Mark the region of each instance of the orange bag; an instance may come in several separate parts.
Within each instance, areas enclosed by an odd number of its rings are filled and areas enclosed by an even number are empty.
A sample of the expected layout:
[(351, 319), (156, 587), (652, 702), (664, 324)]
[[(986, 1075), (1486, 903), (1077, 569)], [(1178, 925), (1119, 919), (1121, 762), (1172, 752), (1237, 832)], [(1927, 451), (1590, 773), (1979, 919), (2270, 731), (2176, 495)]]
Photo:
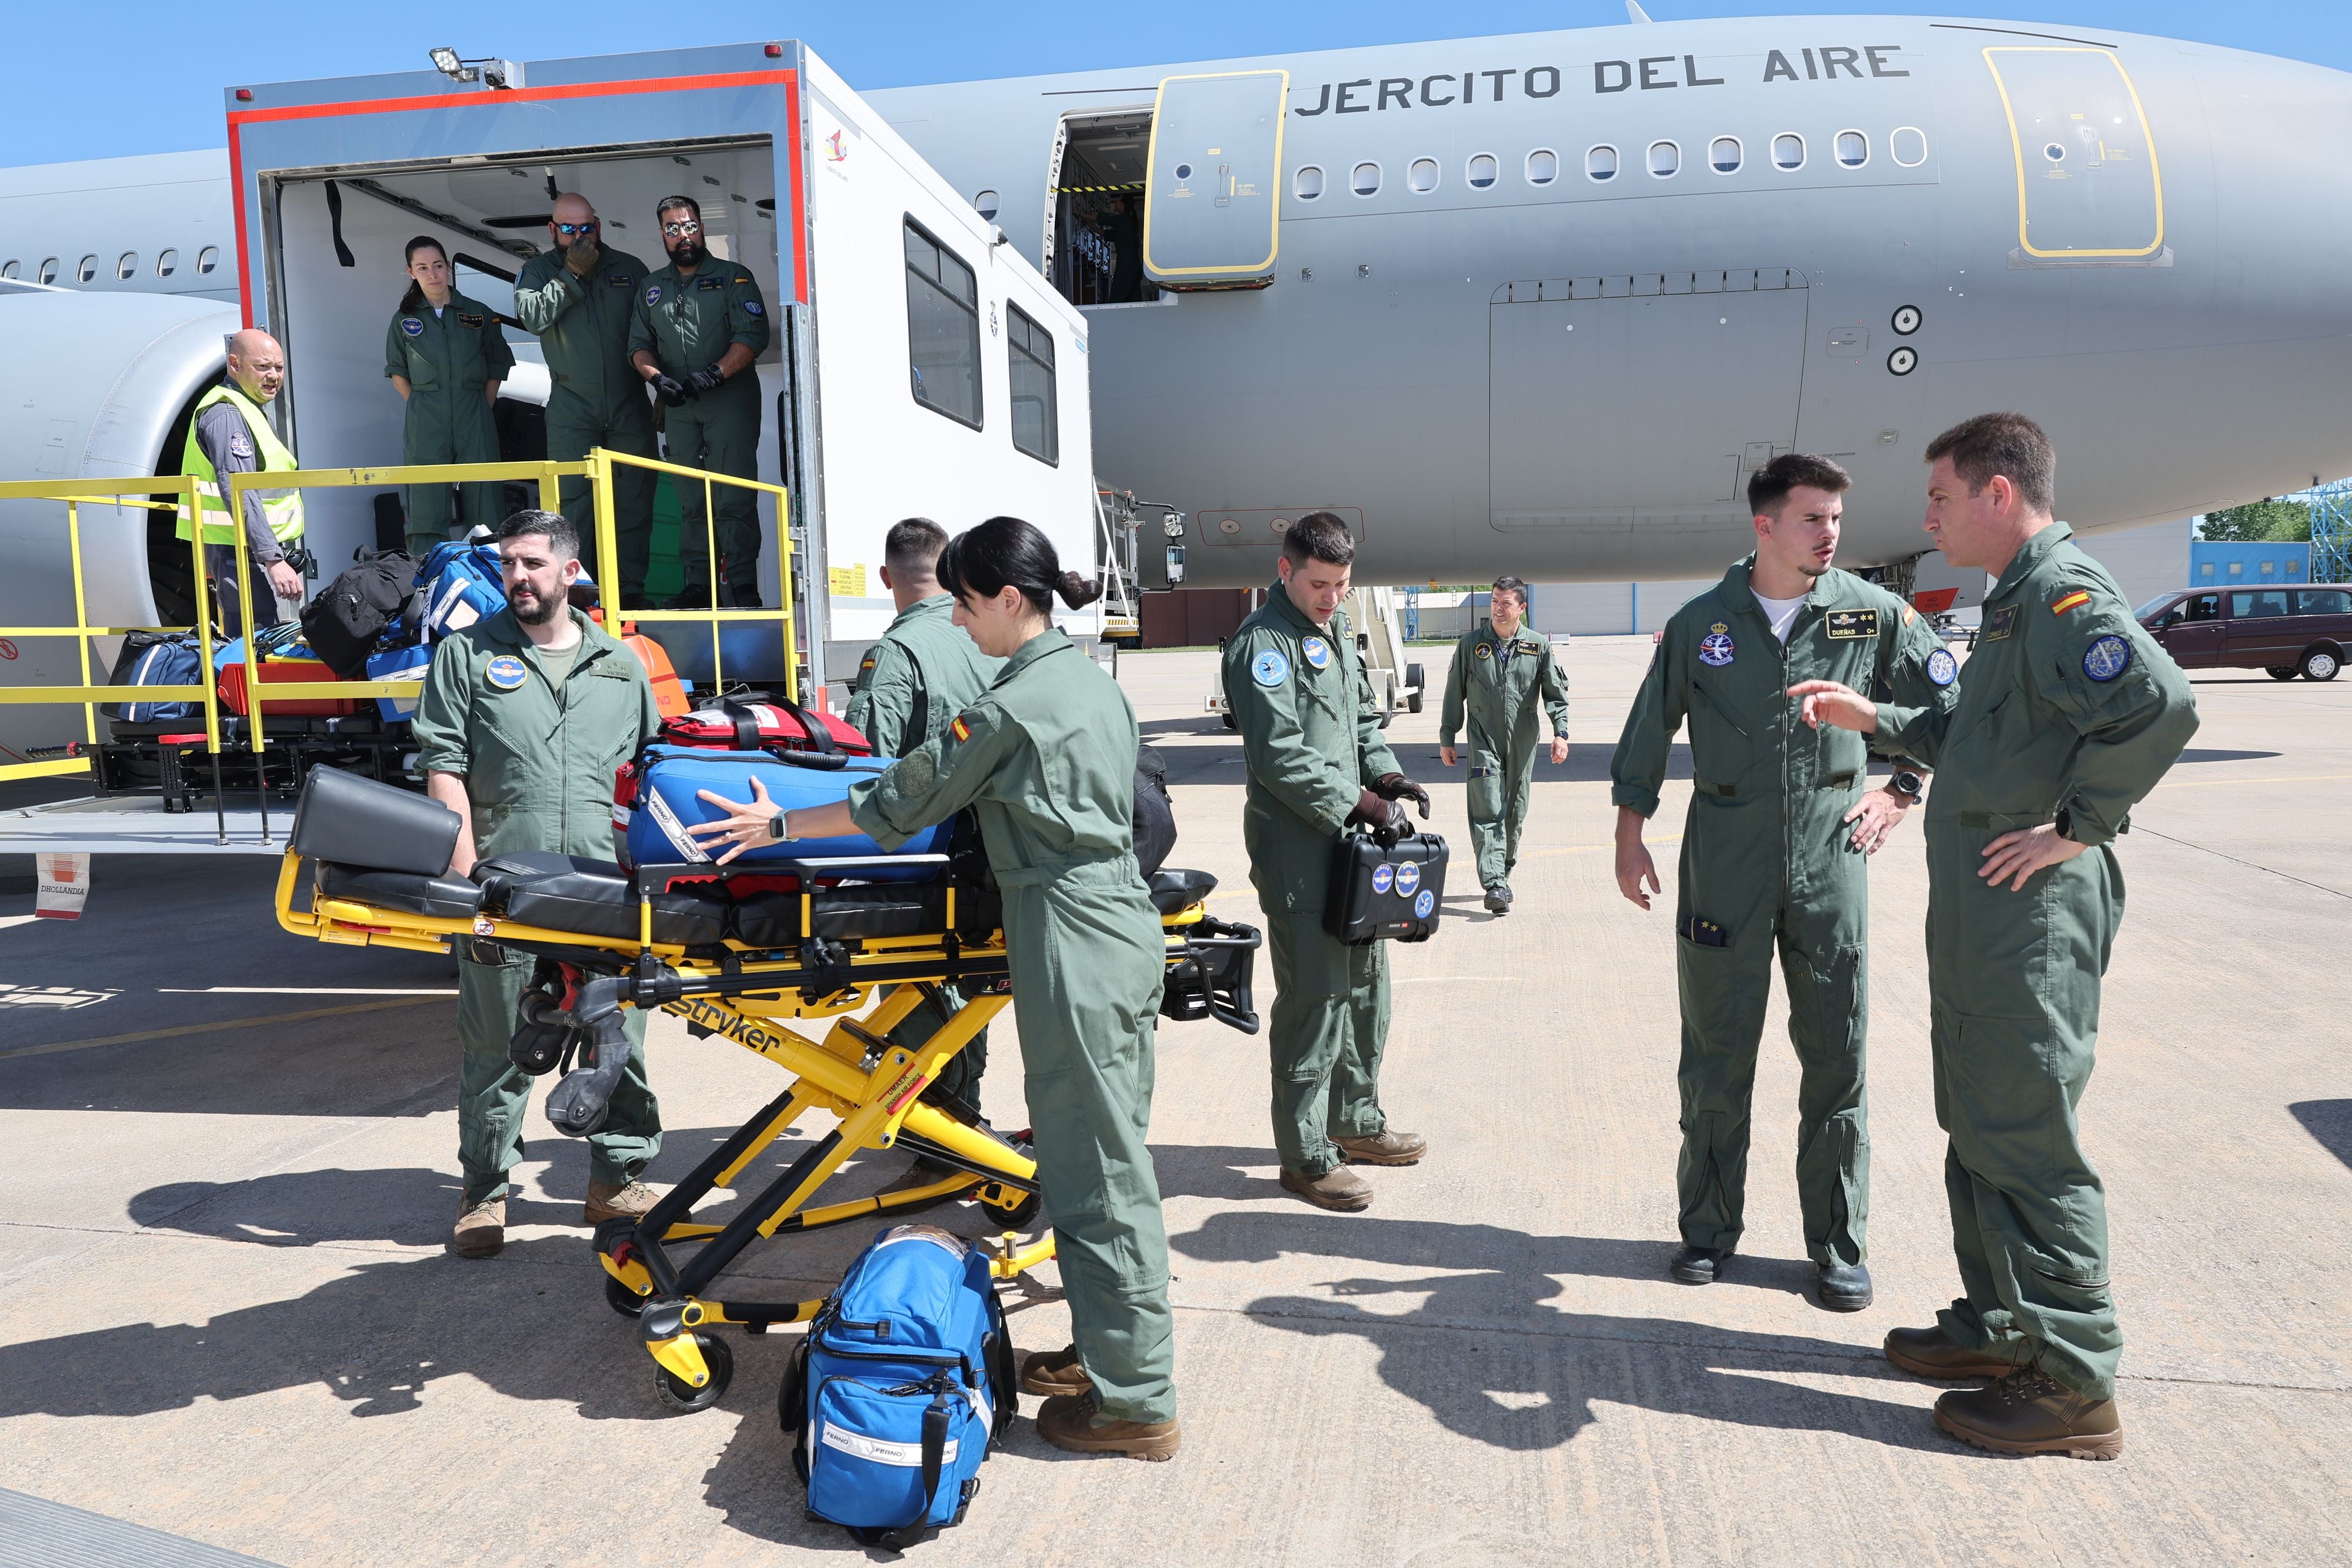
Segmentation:
[(660, 717), (666, 720), (683, 715), (689, 711), (690, 704), (683, 685), (663, 647), (648, 637), (629, 630), (620, 638), (638, 658), (649, 676)]

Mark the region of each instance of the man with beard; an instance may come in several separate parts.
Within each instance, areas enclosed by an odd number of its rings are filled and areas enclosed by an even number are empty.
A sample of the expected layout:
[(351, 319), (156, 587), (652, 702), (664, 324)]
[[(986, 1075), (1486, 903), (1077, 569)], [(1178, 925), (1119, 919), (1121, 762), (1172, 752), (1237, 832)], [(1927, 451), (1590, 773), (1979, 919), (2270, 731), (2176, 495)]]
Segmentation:
[[(612, 861), (611, 792), (614, 772), (658, 726), (659, 717), (645, 668), (622, 644), (568, 604), (568, 589), (581, 575), (577, 531), (560, 513), (526, 510), (506, 520), (499, 542), (509, 607), (450, 635), (436, 649), (414, 724), (429, 794), (463, 819), (447, 875), (467, 878), (478, 859), (509, 853), (546, 852)], [(462, 1258), (489, 1258), (502, 1248), (508, 1173), (523, 1153), (520, 1130), (532, 1079), (509, 1058), (519, 1001), (532, 974), (533, 957), (468, 938), (460, 946), (458, 1029), (462, 1053), (457, 1107), (464, 1187), (452, 1247)], [(646, 1079), (642, 1053), (644, 1013), (626, 1013), (633, 1054), (604, 1125), (592, 1136), (585, 1224), (648, 1212), (656, 1197), (636, 1178), (661, 1145), (657, 1105)]]
[[(769, 342), (771, 330), (760, 288), (746, 267), (709, 255), (698, 205), (688, 195), (665, 197), (656, 209), (670, 265), (649, 276), (639, 291), (629, 339), (630, 359), (664, 404), (667, 455), (671, 462), (746, 479), (756, 479), (761, 417), (759, 382), (752, 364)], [(677, 485), (681, 512), (679, 556), (686, 582), (677, 604), (686, 607), (710, 605), (709, 533), (714, 531), (729, 605), (757, 608), (761, 602), (757, 569), (761, 541), (756, 491), (734, 486), (712, 486), (713, 523), (706, 530), (703, 486), (688, 481)]]
[[(602, 246), (600, 223), (589, 201), (574, 192), (557, 196), (548, 227), (553, 247), (525, 263), (515, 284), (513, 313), (525, 328), (538, 335), (552, 384), (547, 411), (548, 455), (556, 461), (578, 461), (595, 447), (652, 459), (656, 454), (653, 420), (644, 384), (629, 359), (628, 343), (647, 268), (636, 257)], [(619, 464), (613, 474), (619, 605), (640, 605), (650, 544), (655, 474), (646, 468)], [(562, 511), (593, 552), (591, 486), (583, 477), (562, 480)]]

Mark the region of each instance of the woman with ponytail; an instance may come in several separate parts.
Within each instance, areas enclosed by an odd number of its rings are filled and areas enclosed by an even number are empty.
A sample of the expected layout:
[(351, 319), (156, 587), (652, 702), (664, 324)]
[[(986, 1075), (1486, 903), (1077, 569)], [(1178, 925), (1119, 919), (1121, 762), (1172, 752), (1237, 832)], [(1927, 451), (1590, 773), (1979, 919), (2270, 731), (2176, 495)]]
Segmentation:
[(940, 584), (956, 597), (953, 617), (985, 654), (1006, 660), (993, 685), (962, 710), (949, 730), (876, 778), (852, 785), (845, 803), (782, 813), (763, 796), (745, 805), (705, 795), (733, 816), (693, 830), (739, 847), (772, 837), (794, 839), (864, 831), (887, 848), (972, 806), (1003, 899), (1005, 937), (1040, 1179), (1073, 1321), (1074, 1344), (1025, 1358), (1021, 1386), (1047, 1397), (1036, 1416), (1041, 1436), (1062, 1448), (1166, 1460), (1178, 1447), (1167, 1247), (1154, 1168), (1146, 1144), (1165, 954), (1161, 927), (1134, 859), (1131, 819), (1139, 731), (1124, 692), (1050, 620), (1054, 598), (1076, 609), (1099, 597), (1100, 585), (1062, 569), (1050, 540), (1024, 520), (998, 516), (950, 540), (937, 566)]

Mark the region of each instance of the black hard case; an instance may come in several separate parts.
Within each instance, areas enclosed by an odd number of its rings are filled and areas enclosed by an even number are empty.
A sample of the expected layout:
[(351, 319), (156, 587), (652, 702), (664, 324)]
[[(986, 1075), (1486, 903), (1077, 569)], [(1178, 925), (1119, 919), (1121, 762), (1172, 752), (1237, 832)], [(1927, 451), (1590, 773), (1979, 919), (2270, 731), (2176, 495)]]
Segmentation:
[[(1425, 941), (1433, 933), (1443, 910), (1444, 876), (1450, 851), (1441, 835), (1411, 835), (1385, 851), (1370, 837), (1350, 833), (1342, 837), (1333, 849), (1324, 921), (1327, 932), (1348, 945), (1364, 945), (1377, 940)], [(1397, 889), (1398, 870), (1412, 867), (1412, 890), (1400, 895)], [(1431, 894), (1425, 917), (1414, 913), (1421, 892)], [(1386, 879), (1378, 874), (1383, 865), (1390, 868)], [(1375, 890), (1385, 882), (1387, 891)]]

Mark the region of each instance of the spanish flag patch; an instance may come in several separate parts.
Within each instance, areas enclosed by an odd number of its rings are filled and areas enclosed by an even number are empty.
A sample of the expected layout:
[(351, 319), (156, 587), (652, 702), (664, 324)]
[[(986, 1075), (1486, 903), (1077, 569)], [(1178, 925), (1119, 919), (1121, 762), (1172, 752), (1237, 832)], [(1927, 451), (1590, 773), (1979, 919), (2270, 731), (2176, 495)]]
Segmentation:
[(1916, 617), (1915, 610), (1907, 605), (1903, 607), (1903, 622), (1906, 626), (1914, 623)]
[(968, 742), (971, 733), (963, 717), (959, 716), (952, 722), (950, 729), (953, 738), (959, 742)]
[(2087, 602), (2091, 596), (2087, 591), (2076, 590), (2055, 602), (2052, 607), (2053, 615), (2062, 615)]

